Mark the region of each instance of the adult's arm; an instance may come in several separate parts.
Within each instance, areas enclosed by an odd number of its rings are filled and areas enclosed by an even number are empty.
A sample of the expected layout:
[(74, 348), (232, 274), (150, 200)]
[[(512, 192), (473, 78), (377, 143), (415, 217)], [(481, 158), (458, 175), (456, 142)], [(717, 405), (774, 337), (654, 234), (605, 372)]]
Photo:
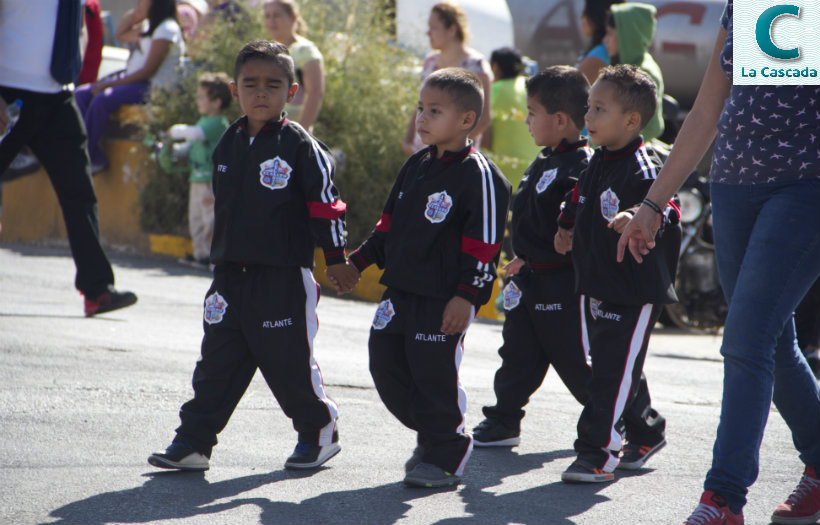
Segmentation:
[(144, 64), (141, 68), (131, 73), (110, 81), (100, 82), (96, 83), (92, 91), (95, 95), (108, 87), (112, 87), (139, 82), (148, 81), (155, 75), (167, 55), (172, 44), (171, 40), (156, 38), (151, 40), (151, 46)]
[[(723, 106), (731, 88), (731, 82), (724, 74), (720, 66), (720, 57), (727, 35), (726, 30), (722, 27), (718, 33), (712, 56), (694, 104), (683, 124), (668, 158), (659, 174), (649, 190), (646, 198), (663, 208), (669, 200), (680, 187), (699, 162), (716, 136), (718, 123)], [(660, 225), (660, 216), (646, 205), (641, 205), (621, 235), (617, 249), (617, 260), (622, 262), (626, 246), (637, 262), (642, 262), (642, 256), (655, 246), (655, 235)]]
[(321, 60), (312, 60), (304, 64), (302, 71), (302, 80), (306, 94), (299, 122), (306, 129), (310, 128), (315, 122), (318, 116), (322, 103), (325, 91), (325, 79), (324, 72)]
[(142, 22), (147, 18), (150, 2), (139, 1), (136, 7), (127, 11), (123, 16), (115, 32), (115, 39), (124, 43), (138, 43), (142, 32)]

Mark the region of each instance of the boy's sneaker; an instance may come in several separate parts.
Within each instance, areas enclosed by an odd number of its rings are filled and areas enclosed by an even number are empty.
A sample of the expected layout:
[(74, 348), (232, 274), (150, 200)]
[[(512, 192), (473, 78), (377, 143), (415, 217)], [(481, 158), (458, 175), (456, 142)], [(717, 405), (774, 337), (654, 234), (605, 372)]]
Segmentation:
[(511, 447), (520, 444), (520, 432), (509, 428), (504, 425), (497, 419), (491, 418), (487, 418), (478, 424), (473, 430), (473, 440), (474, 446), (481, 447)]
[(790, 525), (813, 524), (820, 520), (820, 481), (817, 470), (812, 467), (806, 467), (800, 482), (785, 502), (777, 506), (771, 517), (772, 523)]
[(425, 450), (421, 445), (417, 445), (413, 452), (411, 456), (406, 462), (404, 466), (406, 474), (410, 472), (418, 465), (422, 462)]
[(174, 469), (186, 471), (204, 471), (209, 469), (209, 458), (185, 444), (178, 442), (174, 442), (168, 447), (164, 453), (154, 453), (148, 457), (148, 463), (155, 467), (169, 469)]
[(606, 472), (602, 469), (596, 467), (586, 461), (577, 458), (561, 475), (562, 481), (570, 483), (591, 483), (606, 482), (614, 480), (614, 473), (610, 472)]
[(441, 468), (432, 464), (419, 462), (411, 471), (407, 473), (404, 479), (404, 483), (409, 486), (428, 488), (434, 488), (452, 486), (456, 485), (462, 481), (460, 477), (448, 472)]
[(619, 464), (617, 468), (627, 470), (636, 470), (641, 468), (649, 458), (661, 449), (666, 445), (666, 440), (664, 439), (655, 445), (639, 445), (631, 443), (626, 444), (622, 453)]
[(337, 454), (342, 449), (337, 441), (327, 445), (322, 446), (308, 443), (298, 442), (292, 455), (285, 461), (285, 469), (312, 469), (320, 466)]
[(724, 498), (712, 491), (705, 491), (702, 496), (699, 504), (693, 512), (682, 525), (744, 525), (744, 520), (742, 512), (737, 514), (733, 513), (730, 509)]
[(137, 296), (131, 292), (119, 292), (112, 285), (108, 285), (107, 290), (93, 298), (85, 297), (84, 302), (84, 309), (86, 317), (127, 307), (137, 303)]

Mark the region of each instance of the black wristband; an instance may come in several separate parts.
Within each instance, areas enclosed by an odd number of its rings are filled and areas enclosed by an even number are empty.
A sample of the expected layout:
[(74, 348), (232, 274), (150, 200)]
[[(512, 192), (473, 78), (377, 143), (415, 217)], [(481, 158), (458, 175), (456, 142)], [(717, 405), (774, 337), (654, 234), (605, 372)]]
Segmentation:
[(648, 198), (644, 198), (646, 199), (643, 199), (642, 203), (646, 205), (651, 209), (660, 215), (664, 215), (660, 207)]

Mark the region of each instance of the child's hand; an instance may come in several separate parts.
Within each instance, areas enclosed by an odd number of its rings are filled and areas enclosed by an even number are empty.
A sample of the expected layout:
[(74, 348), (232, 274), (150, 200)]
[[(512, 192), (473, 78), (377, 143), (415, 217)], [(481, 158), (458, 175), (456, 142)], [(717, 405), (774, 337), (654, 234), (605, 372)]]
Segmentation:
[(336, 290), (338, 295), (342, 295), (352, 291), (358, 282), (361, 276), (360, 272), (350, 263), (339, 263), (328, 266), (325, 273), (333, 285)]
[(619, 234), (623, 232), (626, 226), (629, 222), (633, 216), (631, 213), (624, 211), (620, 212), (609, 222), (607, 227), (614, 230)]
[(468, 301), (461, 297), (455, 296), (449, 301), (445, 307), (442, 318), (441, 332), (448, 335), (457, 334), (465, 331), (471, 319), (473, 305)]
[(508, 276), (516, 275), (525, 264), (525, 261), (516, 256), (504, 266), (503, 265), (503, 269)]
[(572, 245), (573, 231), (559, 227), (554, 238), (554, 248), (557, 253), (564, 255), (571, 251)]

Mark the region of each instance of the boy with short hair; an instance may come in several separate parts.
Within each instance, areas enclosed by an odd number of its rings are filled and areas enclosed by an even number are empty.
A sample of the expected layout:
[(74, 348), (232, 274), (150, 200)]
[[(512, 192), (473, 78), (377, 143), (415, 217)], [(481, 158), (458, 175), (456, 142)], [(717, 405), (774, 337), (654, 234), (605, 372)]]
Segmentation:
[[(631, 409), (641, 394), (642, 371), (650, 334), (664, 304), (676, 301), (674, 282), (680, 240), (679, 209), (674, 202), (651, 205), (664, 218), (657, 242), (663, 249), (653, 251), (640, 265), (632, 259), (617, 264), (615, 257), (619, 233), (642, 202), (660, 167), (660, 162), (644, 145), (640, 132), (656, 110), (656, 87), (651, 78), (636, 66), (620, 65), (604, 67), (589, 93), (589, 108), (584, 118), (591, 142), (600, 145), (558, 219), (555, 248), (559, 254), (572, 250), (576, 277), (576, 292), (583, 294), (592, 370), (588, 386), (589, 398), (580, 417), (575, 447), (578, 457), (562, 475), (564, 482), (600, 482), (613, 480), (622, 444), (622, 416)], [(647, 455), (652, 453), (653, 445), (647, 442)], [(655, 451), (666, 441), (658, 441)]]
[[(193, 253), (187, 261), (207, 269), (210, 262), (209, 257), (213, 233), (214, 217), (214, 197), (212, 187), (213, 163), (211, 157), (216, 146), (225, 130), (229, 127), (230, 123), (223, 113), (230, 105), (232, 98), (230, 86), (230, 78), (224, 73), (216, 73), (209, 72), (201, 75), (198, 82), (196, 101), (197, 111), (201, 116), (195, 125), (175, 124), (169, 130), (169, 137), (173, 140), (185, 140), (180, 149), (188, 159), (189, 185), (189, 230), (193, 245)], [(160, 161), (164, 168), (172, 162), (168, 155), (170, 148), (164, 147), (160, 153)], [(175, 143), (173, 149), (177, 149)]]
[(383, 403), (404, 425), (417, 432), (417, 447), (405, 465), (405, 483), (411, 486), (438, 487), (458, 484), (472, 449), (472, 438), (464, 429), (466, 395), (459, 380), (464, 334), (479, 307), (488, 301), (492, 289), (510, 194), (510, 185), (492, 162), (474, 148), (468, 137), (481, 115), (483, 100), (481, 83), (474, 74), (459, 68), (444, 68), (430, 75), (421, 87), (415, 126), (427, 147), (411, 156), (402, 167), (373, 234), (349, 256), (348, 269), (355, 278), (371, 263), (385, 269), (380, 282), (387, 286), (372, 323), (369, 341), (370, 371)]
[(573, 188), (593, 153), (581, 135), (589, 85), (583, 74), (570, 66), (555, 66), (543, 70), (526, 81), (527, 101), (527, 125), (536, 145), (544, 147), (526, 170), (513, 200), (510, 233), (515, 256), (504, 268), (509, 278), (503, 292), (505, 317), (502, 334), (505, 341), (498, 351), (503, 363), (495, 375), (494, 385), (496, 405), (483, 407), (485, 418), (473, 431), (475, 446), (514, 446), (520, 443), (520, 424), (524, 414), (522, 408), (542, 383), (551, 364), (580, 404), (585, 402), (589, 371), (580, 336), (579, 298), (574, 292), (574, 276), (571, 256), (554, 252), (552, 240), (557, 229), (556, 219), (565, 194)]
[[(589, 398), (587, 387), (591, 374), (585, 342), (585, 323), (581, 323), (582, 299), (574, 291), (573, 261), (569, 255), (556, 253), (553, 246), (561, 203), (586, 168), (593, 152), (581, 136), (587, 104), (588, 82), (580, 70), (567, 66), (553, 66), (527, 80), (528, 126), (536, 144), (545, 147), (526, 171), (514, 200), (511, 233), (516, 257), (504, 268), (511, 277), (504, 291), (505, 320), (503, 329), (504, 345), (498, 350), (503, 362), (495, 376), (496, 405), (482, 408), (486, 418), (475, 428), (473, 437), (476, 446), (516, 446), (520, 441), (520, 423), (525, 413), (522, 409), (542, 383), (551, 364), (574, 397), (583, 405)], [(648, 390), (642, 376), (638, 397), (623, 417), (628, 442), (618, 468), (637, 469), (664, 444), (665, 421), (649, 404)]]
[(313, 340), (318, 327), (316, 312), (319, 290), (312, 274), (314, 243), (323, 248), (330, 278), (352, 287), (344, 272), (345, 255), (344, 204), (332, 182), (334, 168), (328, 149), (300, 126), (284, 118), (283, 109), (299, 88), (294, 82), (294, 66), (285, 46), (265, 40), (246, 44), (237, 57), (231, 91), (244, 114), (224, 134), (214, 153), (215, 232), (210, 258), (215, 265), (214, 279), (205, 299), (203, 351), (193, 375), (194, 398), (182, 405), (175, 439), (165, 452), (152, 454), (147, 461), (156, 467), (183, 470), (207, 470), (217, 434), (223, 429), (258, 367), (286, 415), (292, 419), (299, 438), (295, 450), (285, 463), (285, 468), (306, 469), (318, 467), (339, 452), (336, 405), (325, 393), (321, 374), (313, 355)]

